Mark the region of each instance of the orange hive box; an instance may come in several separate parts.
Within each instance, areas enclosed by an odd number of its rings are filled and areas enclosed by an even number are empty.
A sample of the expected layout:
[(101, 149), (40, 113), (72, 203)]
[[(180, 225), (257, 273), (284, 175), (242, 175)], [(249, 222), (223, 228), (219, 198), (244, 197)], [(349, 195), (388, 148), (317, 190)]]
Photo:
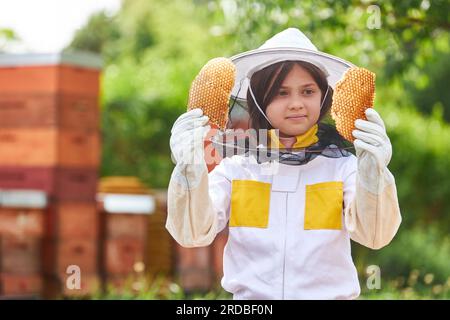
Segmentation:
[(97, 239), (72, 238), (44, 238), (43, 267), (44, 275), (65, 275), (67, 270), (68, 266), (73, 265), (79, 266), (81, 270), (87, 274), (93, 274), (98, 273), (99, 266), (98, 261), (98, 256), (99, 252)]
[(89, 96), (62, 94), (23, 94), (19, 95), (15, 94), (0, 94), (0, 127), (55, 127), (73, 129), (94, 129), (99, 127), (99, 108), (98, 97), (94, 96)]
[(46, 229), (46, 236), (50, 238), (59, 239), (89, 239), (95, 242), (100, 238), (100, 216), (97, 209), (97, 205), (95, 201), (53, 201), (47, 210)]
[(85, 53), (60, 53), (55, 54), (5, 54), (0, 57), (0, 95), (17, 95), (50, 93), (48, 94), (64, 93), (87, 96), (98, 96), (99, 92), (99, 78), (100, 74), (99, 70), (102, 64), (101, 59), (96, 55)]
[(0, 282), (1, 284), (0, 295), (12, 297), (34, 296), (33, 297), (41, 295), (43, 288), (43, 278), (40, 273), (34, 274), (18, 274), (0, 273)]
[(89, 167), (98, 167), (100, 162), (100, 133), (96, 130), (60, 130), (52, 128), (22, 128), (18, 129), (4, 128), (0, 128), (0, 166), (57, 166), (78, 167), (82, 166)]
[(42, 238), (44, 234), (44, 221), (45, 213), (44, 209), (32, 208), (6, 207), (0, 207), (0, 295), (9, 296), (26, 296), (31, 295), (36, 296), (40, 294), (42, 289), (42, 278), (41, 274), (42, 270), (41, 256), (42, 250)]
[(42, 271), (40, 256), (41, 258), (42, 238), (40, 237), (25, 237), (27, 238), (20, 237), (2, 236), (1, 245), (2, 258), (0, 262), (0, 265), (2, 273), (13, 274), (37, 274)]
[(31, 237), (41, 237), (44, 233), (44, 221), (45, 213), (44, 209), (13, 208), (0, 207), (0, 236), (5, 236), (22, 238)]
[[(43, 286), (41, 254), (42, 252), (42, 237), (40, 237), (40, 228), (35, 224), (40, 224), (36, 221), (20, 222), (9, 223), (9, 226), (17, 228), (17, 224), (22, 225), (20, 228), (25, 228), (20, 235), (15, 234), (17, 230), (8, 230), (8, 233), (4, 233), (0, 234), (0, 295), (7, 296), (30, 296), (28, 295), (38, 296), (41, 294)], [(12, 212), (2, 212), (2, 214), (11, 215)], [(19, 215), (18, 220), (24, 219), (23, 215)], [(33, 220), (37, 217), (27, 217)], [(27, 228), (22, 224), (27, 224)], [(6, 217), (6, 220), (11, 220)]]

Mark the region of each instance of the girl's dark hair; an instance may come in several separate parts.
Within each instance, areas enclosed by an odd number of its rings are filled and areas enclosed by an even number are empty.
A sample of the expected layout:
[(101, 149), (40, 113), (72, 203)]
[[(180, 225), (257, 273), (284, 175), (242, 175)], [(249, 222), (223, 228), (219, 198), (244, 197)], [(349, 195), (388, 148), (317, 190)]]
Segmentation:
[[(267, 107), (276, 96), (284, 80), (296, 63), (310, 74), (319, 87), (322, 95), (321, 99), (321, 103), (327, 90), (328, 82), (324, 73), (316, 66), (310, 63), (303, 61), (284, 61), (273, 64), (258, 71), (252, 75), (250, 82), (255, 98), (265, 114)], [(330, 110), (332, 103), (333, 89), (329, 87), (327, 95), (321, 109), (318, 121), (318, 132), (319, 144), (324, 147), (333, 144), (342, 147), (346, 146), (345, 140), (332, 125), (322, 122)], [(262, 129), (274, 129), (258, 109), (249, 91), (247, 93), (247, 101), (251, 127), (257, 130)]]

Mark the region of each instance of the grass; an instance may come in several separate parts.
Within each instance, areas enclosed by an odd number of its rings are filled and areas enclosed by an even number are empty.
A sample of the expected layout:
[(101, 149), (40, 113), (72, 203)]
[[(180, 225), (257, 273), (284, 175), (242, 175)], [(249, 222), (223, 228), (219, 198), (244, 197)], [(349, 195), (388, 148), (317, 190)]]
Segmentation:
[(412, 270), (407, 277), (403, 277), (403, 276), (388, 280), (384, 285), (383, 283), (380, 289), (372, 289), (374, 290), (363, 289), (360, 299), (372, 299), (376, 300), (380, 299), (399, 300), (424, 300), (450, 299), (450, 276), (445, 283), (434, 283), (434, 275), (431, 273), (421, 272), (418, 270)]
[[(98, 292), (90, 296), (78, 298), (97, 300), (195, 300), (223, 300), (232, 299), (232, 295), (225, 291), (219, 286), (215, 289), (208, 292), (186, 292), (179, 284), (167, 277), (161, 277), (150, 279), (140, 276), (132, 276), (119, 287), (109, 284), (103, 292)], [(381, 288), (369, 290), (364, 283), (360, 283), (362, 291), (359, 300), (419, 300), (450, 299), (450, 276), (445, 283), (434, 283), (434, 276), (429, 273), (422, 273), (417, 270), (412, 270), (410, 274), (406, 277), (399, 277), (395, 279), (386, 280), (381, 283)]]

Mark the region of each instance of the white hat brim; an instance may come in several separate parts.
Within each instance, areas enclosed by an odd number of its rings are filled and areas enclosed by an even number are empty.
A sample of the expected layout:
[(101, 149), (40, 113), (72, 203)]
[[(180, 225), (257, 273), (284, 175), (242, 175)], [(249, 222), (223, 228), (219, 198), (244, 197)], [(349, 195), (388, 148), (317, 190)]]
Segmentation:
[(296, 48), (291, 48), (287, 47), (283, 48), (257, 49), (245, 52), (234, 56), (230, 58), (236, 67), (236, 72), (235, 83), (231, 95), (233, 99), (246, 100), (248, 87), (248, 83), (245, 79), (250, 77), (253, 73), (279, 61), (304, 61), (309, 62), (317, 66), (325, 72), (327, 76), (328, 83), (333, 89), (347, 69), (355, 66), (351, 63), (338, 57), (318, 51)]

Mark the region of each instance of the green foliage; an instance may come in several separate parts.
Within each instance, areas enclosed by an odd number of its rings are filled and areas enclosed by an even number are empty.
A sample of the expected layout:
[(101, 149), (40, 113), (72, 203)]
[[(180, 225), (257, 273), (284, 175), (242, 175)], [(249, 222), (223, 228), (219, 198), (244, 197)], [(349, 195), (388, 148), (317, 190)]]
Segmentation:
[[(377, 92), (376, 105), (384, 120), (393, 146), (393, 157), (389, 166), (395, 177), (402, 217), (402, 224), (394, 240), (386, 247), (378, 251), (374, 251), (354, 243), (352, 251), (359, 271), (363, 277), (366, 266), (374, 264), (380, 266), (385, 282), (399, 281), (414, 270), (423, 275), (430, 273), (435, 277), (434, 284), (439, 286), (433, 290), (431, 284), (428, 288), (392, 287), (392, 292), (383, 297), (410, 298), (421, 296), (417, 292), (429, 291), (427, 297), (432, 298), (435, 292), (441, 292), (439, 285), (447, 283), (450, 272), (450, 239), (447, 234), (450, 229), (450, 175), (450, 159), (448, 155), (450, 151), (450, 127), (442, 118), (442, 109), (436, 107), (430, 117), (425, 117), (412, 106), (410, 101), (402, 96), (401, 80), (388, 87), (380, 87)], [(377, 292), (368, 292), (370, 298), (376, 298)]]
[[(406, 280), (409, 273), (413, 271), (422, 277), (426, 275), (431, 275), (433, 281), (429, 283), (413, 283), (422, 286), (418, 290), (422, 289), (424, 285), (435, 285), (448, 283), (450, 286), (450, 278), (448, 262), (450, 259), (450, 237), (447, 235), (442, 235), (437, 225), (435, 224), (428, 226), (416, 227), (409, 229), (402, 225), (396, 237), (387, 247), (377, 251), (371, 250), (354, 243), (353, 248), (353, 252), (357, 259), (357, 267), (361, 279), (365, 278), (366, 268), (371, 265), (376, 265), (380, 267), (381, 271), (381, 277), (384, 284), (396, 279), (401, 282), (397, 285), (405, 288), (408, 284)], [(403, 278), (403, 281), (398, 280)]]
[(383, 65), (385, 74), (389, 77), (400, 75), (410, 67), (418, 56), (423, 55), (423, 46), (435, 46), (434, 40), (444, 34), (448, 36), (450, 27), (449, 6), (448, 1), (407, 0), (395, 1), (348, 0), (344, 1), (284, 1), (280, 0), (260, 1), (234, 0), (215, 0), (215, 10), (223, 13), (222, 24), (227, 33), (236, 36), (242, 43), (236, 43), (236, 51), (255, 48), (271, 35), (288, 27), (298, 27), (306, 33), (322, 51), (338, 55), (360, 65), (371, 67)]
[[(375, 289), (369, 290), (362, 287), (362, 292), (359, 298), (361, 300), (420, 300), (443, 299), (448, 300), (450, 297), (450, 281), (442, 284), (432, 283), (428, 284), (424, 282), (434, 278), (430, 274), (426, 274), (422, 277), (417, 270), (413, 270), (408, 277), (399, 277), (386, 282), (380, 289)], [(419, 274), (421, 277), (421, 282), (418, 282)]]
[(450, 79), (450, 50), (447, 52), (434, 52), (433, 59), (430, 59), (423, 63), (423, 67), (417, 70), (414, 75), (405, 80), (405, 89), (411, 93), (411, 97), (418, 110), (423, 113), (428, 115), (434, 112), (442, 112), (444, 120), (450, 123), (450, 90), (448, 90), (448, 79)]
[(450, 151), (450, 128), (442, 119), (442, 114), (438, 108), (431, 118), (422, 118), (417, 112), (409, 107), (390, 114), (386, 117), (387, 126), (392, 126), (389, 134), (393, 145), (394, 155), (390, 167), (396, 178), (398, 192), (401, 208), (404, 213), (404, 225), (408, 227), (415, 225), (420, 225), (435, 221), (440, 221), (442, 230), (448, 232), (450, 225), (450, 196), (450, 181), (449, 177), (450, 159), (447, 155)]
[[(208, 292), (187, 292), (175, 281), (169, 277), (148, 278), (134, 275), (129, 277), (120, 288), (109, 283), (104, 290), (97, 292), (89, 296), (84, 296), (68, 299), (116, 300), (228, 300), (232, 299), (232, 295), (218, 286), (214, 289)], [(361, 283), (361, 294), (358, 299), (362, 300), (373, 299), (399, 299), (403, 300), (414, 299), (450, 299), (450, 279), (440, 284), (431, 273), (424, 273), (417, 270), (412, 270), (406, 277), (400, 276), (390, 280), (382, 281), (380, 289), (367, 289), (364, 282)], [(67, 299), (67, 297), (59, 297), (62, 299)]]
[(161, 174), (170, 172), (173, 168), (169, 153), (169, 137), (167, 133), (171, 127), (171, 121), (163, 119), (175, 119), (178, 113), (176, 108), (162, 108), (163, 102), (155, 98), (145, 98), (129, 100), (125, 99), (114, 99), (103, 112), (102, 123), (103, 154), (102, 161), (102, 176), (117, 174), (138, 176), (152, 186), (165, 186), (167, 182), (167, 177)]
[(110, 300), (199, 300), (224, 300), (232, 298), (231, 294), (225, 291), (219, 286), (209, 292), (199, 291), (187, 292), (181, 287), (177, 281), (166, 275), (148, 276), (142, 274), (136, 273), (128, 276), (120, 285), (111, 282), (107, 283), (105, 287), (90, 295), (69, 297), (60, 296), (59, 299), (71, 299)]
[(112, 54), (113, 49), (111, 43), (122, 37), (119, 31), (115, 22), (115, 18), (110, 16), (105, 11), (101, 11), (92, 15), (84, 28), (81, 29), (76, 32), (73, 40), (70, 46), (71, 49), (76, 49), (88, 51), (101, 54), (105, 57), (114, 56), (118, 54)]
[[(99, 291), (90, 296), (84, 296), (70, 299), (115, 300), (224, 300), (228, 300), (232, 299), (232, 295), (219, 287), (208, 292), (185, 292), (181, 286), (175, 281), (168, 277), (160, 277), (152, 279), (142, 277), (130, 276), (120, 288), (109, 284), (104, 291)], [(368, 290), (363, 281), (361, 284), (361, 294), (358, 299), (362, 300), (373, 299), (377, 300), (382, 299), (399, 299), (403, 300), (414, 299), (450, 299), (450, 279), (442, 283), (438, 282), (431, 273), (425, 273), (417, 270), (413, 270), (405, 276), (401, 276), (386, 281), (382, 280), (381, 288)]]

